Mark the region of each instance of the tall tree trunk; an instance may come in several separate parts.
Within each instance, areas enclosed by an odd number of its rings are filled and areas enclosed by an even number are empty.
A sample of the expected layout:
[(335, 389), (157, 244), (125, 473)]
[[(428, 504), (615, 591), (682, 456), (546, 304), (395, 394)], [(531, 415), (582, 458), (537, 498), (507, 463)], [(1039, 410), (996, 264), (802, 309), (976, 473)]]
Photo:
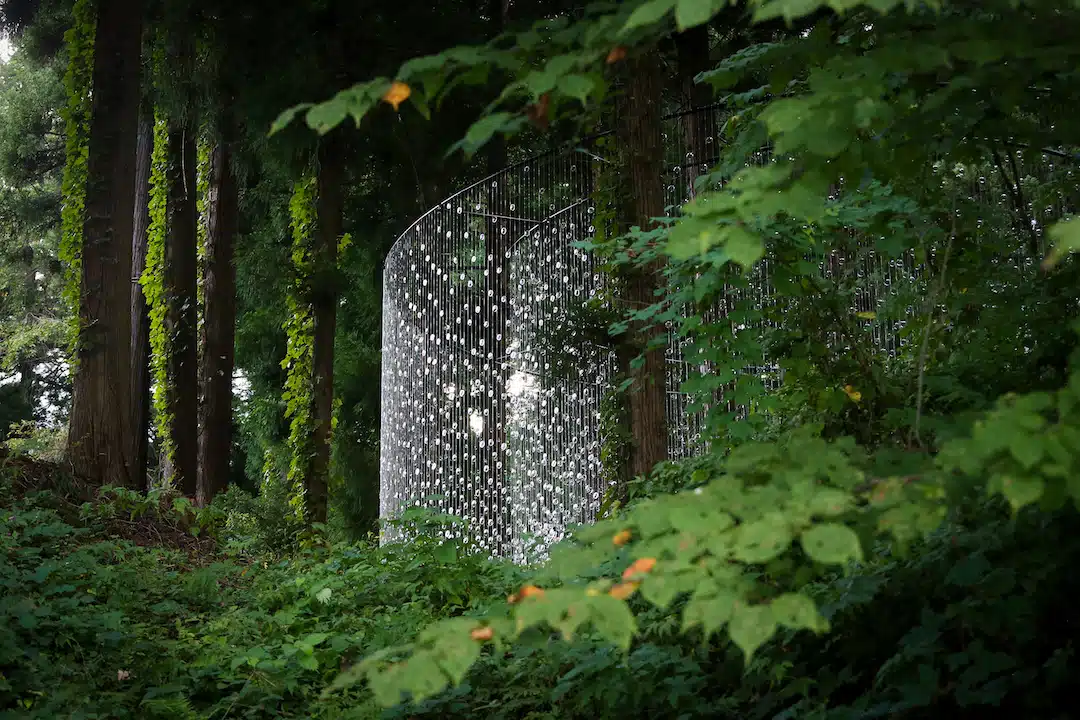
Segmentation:
[(166, 403), (173, 454), (169, 468), (172, 474), (165, 479), (174, 484), (186, 497), (196, 496), (198, 449), (197, 260), (196, 162), (197, 156), (195, 135), (186, 127), (179, 125), (169, 131), (169, 195), (170, 219), (165, 245), (166, 330), (169, 334), (171, 345), (167, 365)]
[(199, 372), (200, 385), (198, 486), (196, 496), (198, 504), (204, 506), (228, 486), (232, 431), (232, 378), (233, 374), (236, 304), (236, 273), (233, 261), (235, 241), (239, 226), (238, 185), (231, 166), (232, 158), (228, 141), (224, 138), (219, 140), (212, 154), (207, 206), (209, 216), (205, 267), (203, 279), (204, 307)]
[(150, 415), (150, 320), (145, 296), (138, 281), (145, 269), (148, 244), (149, 214), (149, 182), (153, 144), (153, 115), (144, 112), (139, 120), (135, 181), (135, 203), (131, 246), (132, 258), (132, 287), (130, 307), (131, 323), (131, 350), (130, 383), (131, 389), (130, 452), (133, 479), (141, 487), (147, 485), (149, 419)]
[[(696, 76), (709, 68), (710, 53), (708, 25), (700, 25), (675, 36), (677, 50), (683, 110), (691, 110), (707, 106), (713, 97), (709, 85), (693, 82)], [(706, 138), (716, 133), (716, 120), (714, 111), (698, 112), (684, 114), (681, 122), (686, 144), (687, 153), (682, 163), (684, 180), (689, 198), (693, 199), (696, 193), (694, 185), (696, 180), (702, 173), (702, 169), (712, 165), (715, 159), (707, 156)]]
[[(658, 56), (654, 50), (627, 60), (625, 91), (618, 109), (618, 134), (625, 159), (623, 169), (626, 204), (622, 211), (624, 227), (652, 228), (652, 218), (662, 216), (664, 211), (661, 177), (663, 170), (663, 149), (661, 131), (661, 81)], [(643, 323), (633, 323), (630, 328), (630, 352), (625, 347), (620, 354), (623, 375), (633, 380), (628, 399), (628, 417), (631, 442), (628, 472), (631, 477), (649, 473), (655, 465), (668, 458), (668, 431), (666, 407), (666, 365), (663, 348), (645, 350), (651, 335)], [(629, 309), (640, 309), (655, 302), (662, 267), (658, 261), (647, 266), (624, 269), (622, 276), (623, 299)], [(644, 364), (634, 368), (632, 358), (644, 351)]]
[(318, 242), (315, 255), (316, 281), (312, 289), (314, 328), (312, 368), (313, 404), (312, 408), (314, 452), (311, 469), (306, 478), (305, 499), (309, 523), (322, 523), (326, 521), (327, 513), (334, 389), (334, 344), (336, 328), (337, 290), (336, 270), (338, 245), (343, 226), (342, 168), (340, 150), (335, 144), (326, 141), (320, 146), (318, 178)]
[(97, 483), (137, 487), (142, 480), (135, 472), (130, 440), (130, 301), (132, 286), (131, 240), (135, 200), (134, 181), (140, 97), (139, 86), (143, 3), (139, 0), (102, 0), (98, 4), (94, 60), (92, 111), (88, 153), (79, 308), (80, 334), (69, 431), (69, 458), (75, 472)]

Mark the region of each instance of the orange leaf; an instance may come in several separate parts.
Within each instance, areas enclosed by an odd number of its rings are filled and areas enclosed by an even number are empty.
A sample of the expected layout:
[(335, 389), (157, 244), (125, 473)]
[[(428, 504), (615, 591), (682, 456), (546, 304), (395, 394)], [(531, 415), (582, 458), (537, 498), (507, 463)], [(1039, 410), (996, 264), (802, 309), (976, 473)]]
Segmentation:
[(630, 530), (625, 529), (613, 535), (613, 543), (617, 546), (622, 546), (629, 542), (632, 536)]
[(656, 558), (646, 557), (648, 558), (640, 558), (624, 571), (623, 575), (623, 579), (629, 579), (640, 574), (646, 574), (652, 570), (656, 564)]
[(637, 590), (639, 583), (630, 581), (618, 584), (612, 587), (609, 591), (609, 595), (619, 600), (624, 600), (630, 597)]
[(382, 97), (382, 100), (390, 104), (396, 112), (401, 104), (411, 96), (411, 88), (406, 84), (396, 80)]
[(526, 114), (530, 121), (541, 129), (546, 130), (549, 124), (548, 112), (550, 103), (550, 93), (543, 93), (535, 104), (531, 105), (526, 108)]
[(493, 628), (489, 626), (475, 628), (471, 631), (470, 636), (474, 641), (482, 642), (487, 641), (492, 639), (494, 634)]
[(627, 55), (627, 51), (625, 47), (621, 46), (615, 46), (609, 53), (606, 59), (606, 64), (613, 64), (621, 61), (625, 59)]
[(860, 392), (854, 389), (852, 385), (845, 385), (844, 390), (845, 394), (852, 400), (857, 403), (860, 401), (862, 396)]
[(544, 590), (532, 585), (527, 585), (521, 589), (520, 593), (521, 599), (526, 599), (530, 597), (542, 597), (544, 594)]

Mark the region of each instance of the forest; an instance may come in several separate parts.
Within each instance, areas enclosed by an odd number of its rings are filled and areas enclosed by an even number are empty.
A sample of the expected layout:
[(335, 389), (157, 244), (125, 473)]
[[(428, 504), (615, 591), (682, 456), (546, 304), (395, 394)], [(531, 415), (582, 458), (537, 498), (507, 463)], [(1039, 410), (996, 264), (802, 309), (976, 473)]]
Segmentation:
[[(0, 719), (453, 718), (728, 718), (741, 720), (1005, 717), (1068, 720), (1080, 664), (1080, 531), (1080, 119), (1080, 0), (302, 0), (0, 0)], [(599, 430), (589, 449), (601, 489), (536, 557), (511, 556), (506, 537), (438, 504), (389, 495), (388, 447), (398, 476), (452, 474), (453, 447), (498, 484), (511, 477), (508, 442), (566, 444), (575, 427), (522, 415), (509, 442), (510, 411), (494, 399), (480, 449), (413, 440), (435, 404), (404, 406), (402, 381), (439, 370), (413, 347), (389, 347), (425, 317), (419, 300), (441, 276), (423, 248), (392, 264), (419, 219), (472, 187), (490, 203), (499, 177), (554, 157), (588, 181), (545, 179), (584, 220), (536, 199), (576, 232), (566, 248), (590, 267), (588, 292), (553, 310), (566, 276), (551, 256), (515, 265), (513, 280), (548, 304), (540, 321), (521, 308), (471, 335), (473, 361), (506, 381), (503, 359), (521, 355), (522, 317), (539, 328), (528, 340), (544, 369), (568, 382), (603, 377), (581, 414)], [(477, 200), (480, 256), (511, 258), (506, 222)], [(462, 302), (507, 295), (510, 281), (474, 264)], [(495, 491), (467, 497), (506, 534), (514, 512)], [(391, 315), (391, 289), (420, 320)], [(559, 488), (524, 487), (546, 498)]]

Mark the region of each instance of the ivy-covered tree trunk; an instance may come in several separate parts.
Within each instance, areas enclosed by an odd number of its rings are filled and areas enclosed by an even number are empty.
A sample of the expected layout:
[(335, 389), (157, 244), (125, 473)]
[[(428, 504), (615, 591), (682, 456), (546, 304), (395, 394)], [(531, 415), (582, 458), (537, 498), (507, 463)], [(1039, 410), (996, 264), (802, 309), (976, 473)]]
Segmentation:
[(196, 496), (198, 448), (197, 278), (196, 139), (193, 133), (183, 125), (175, 125), (169, 132), (169, 220), (165, 246), (164, 276), (167, 306), (165, 328), (170, 340), (167, 368), (166, 404), (172, 451), (166, 478), (187, 497)]
[[(130, 433), (133, 480), (141, 486), (146, 484), (148, 461), (150, 402), (150, 321), (148, 308), (144, 292), (137, 282), (133, 282), (131, 297), (131, 410)], [(141, 278), (146, 266), (150, 222), (149, 209), (149, 184), (154, 136), (153, 129), (154, 120), (152, 114), (143, 113), (139, 120), (135, 183), (135, 202), (131, 248), (132, 256), (132, 279)]]
[(102, 0), (98, 6), (93, 77), (92, 115), (89, 140), (79, 303), (80, 332), (69, 429), (69, 458), (75, 472), (95, 482), (137, 487), (141, 481), (135, 470), (130, 441), (130, 365), (132, 268), (131, 245), (135, 199), (135, 170), (140, 94), (139, 90), (142, 19), (142, 0)]
[(237, 180), (232, 171), (232, 156), (230, 143), (224, 138), (218, 141), (212, 152), (209, 187), (207, 195), (208, 227), (203, 278), (204, 312), (200, 350), (199, 378), (200, 382), (198, 479), (196, 497), (199, 505), (206, 505), (228, 485), (232, 436), (232, 380), (234, 365), (236, 305), (236, 272), (233, 255), (239, 223), (238, 190)]
[[(663, 169), (663, 150), (661, 130), (661, 81), (658, 57), (654, 50), (627, 60), (624, 91), (618, 109), (617, 131), (622, 148), (623, 165), (621, 169), (625, 203), (620, 213), (624, 230), (635, 225), (648, 230), (652, 225), (652, 218), (662, 216), (664, 210), (661, 177)], [(627, 400), (630, 439), (628, 476), (632, 477), (649, 473), (655, 465), (668, 458), (668, 429), (666, 407), (666, 365), (663, 348), (647, 349), (651, 335), (643, 323), (632, 323), (619, 355), (621, 374), (633, 381)], [(628, 310), (641, 309), (655, 302), (662, 267), (658, 261), (649, 265), (623, 269), (621, 277), (622, 299)], [(634, 358), (644, 353), (644, 362), (637, 367)]]
[(306, 475), (305, 504), (309, 523), (325, 523), (327, 514), (334, 394), (334, 346), (338, 297), (336, 276), (337, 252), (343, 226), (342, 160), (339, 145), (327, 142), (320, 147), (319, 157), (317, 213), (318, 229), (314, 254), (315, 281), (312, 287), (313, 332), (312, 367), (312, 400), (313, 456), (310, 472)]

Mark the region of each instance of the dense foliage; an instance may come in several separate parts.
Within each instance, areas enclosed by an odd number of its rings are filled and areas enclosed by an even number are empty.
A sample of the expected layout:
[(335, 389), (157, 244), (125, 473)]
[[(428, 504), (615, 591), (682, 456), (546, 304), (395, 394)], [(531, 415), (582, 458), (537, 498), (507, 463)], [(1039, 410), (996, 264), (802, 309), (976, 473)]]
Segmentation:
[[(748, 662), (782, 630), (827, 630), (813, 587), (828, 567), (863, 565), (881, 536), (906, 553), (979, 494), (1003, 495), (1015, 513), (1037, 502), (1049, 514), (1075, 501), (1077, 371), (1073, 317), (1078, 307), (1076, 265), (1062, 260), (1077, 244), (1074, 127), (1057, 99), (1075, 91), (1072, 30), (1045, 35), (1048, 25), (1073, 28), (1074, 10), (1060, 3), (949, 3), (940, 8), (881, 3), (838, 18), (813, 3), (751, 2), (757, 22), (781, 16), (801, 23), (799, 30), (732, 47), (718, 66), (697, 78), (727, 91), (726, 147), (679, 220), (613, 240), (620, 262), (648, 268), (662, 261), (668, 288), (657, 304), (634, 310), (615, 332), (636, 321), (676, 325), (692, 362), (710, 370), (685, 384), (707, 410), (713, 443), (708, 463), (682, 469), (700, 488), (648, 502), (585, 531), (551, 561), (555, 588), (530, 586), (516, 609), (487, 617), (471, 631), (473, 639), (500, 645), (535, 627), (551, 627), (569, 637), (588, 624), (626, 650), (641, 630), (634, 595), (660, 610), (680, 602), (683, 631), (702, 626), (707, 636), (723, 627)], [(497, 133), (513, 133), (531, 116), (601, 99), (611, 88), (602, 66), (620, 63), (628, 52), (612, 42), (646, 45), (671, 31), (669, 12), (683, 32), (710, 20), (724, 4), (656, 0), (604, 9), (578, 23), (544, 23), (510, 42), (463, 48), (404, 64), (393, 83), (379, 78), (307, 110), (307, 124), (322, 132), (351, 114), (359, 123), (384, 91), (391, 102), (409, 96), (423, 114), (445, 88), (471, 79), (477, 66), (496, 66), (517, 78), (466, 135), (461, 147), (473, 153)], [(466, 623), (454, 621), (435, 626), (412, 642), (368, 659), (359, 668), (385, 703), (395, 703), (403, 692), (422, 699), (465, 677)], [(891, 299), (876, 310), (853, 313), (852, 299), (883, 278), (861, 262), (870, 254), (911, 270), (891, 279)], [(924, 705), (955, 684), (936, 678), (933, 663), (918, 666), (931, 690)], [(762, 303), (755, 268), (768, 257), (771, 295)], [(819, 711), (839, 712), (834, 698), (807, 690)], [(888, 353), (874, 341), (882, 332), (899, 336), (898, 349)]]
[[(1080, 557), (1072, 509), (1048, 515), (1030, 509), (1013, 518), (1001, 503), (977, 501), (915, 546), (905, 559), (879, 546), (857, 571), (823, 574), (808, 586), (831, 630), (825, 637), (785, 630), (746, 667), (736, 648), (696, 630), (684, 635), (675, 616), (639, 604), (639, 638), (626, 653), (591, 631), (578, 632), (569, 643), (533, 629), (505, 655), (485, 653), (460, 686), (423, 703), (384, 711), (361, 689), (327, 692), (342, 669), (443, 617), (454, 616), (466, 643), (479, 615), (506, 608), (505, 596), (523, 583), (524, 571), (462, 552), (458, 546), (428, 539), (386, 548), (316, 541), (288, 558), (257, 555), (229, 538), (246, 538), (252, 519), (235, 490), (211, 511), (194, 511), (183, 500), (106, 489), (97, 500), (79, 505), (54, 469), (16, 465), (3, 468), (0, 667), (0, 717), (271, 717), (362, 718), (373, 717), (732, 717), (810, 717), (830, 706), (828, 717), (888, 716), (917, 709), (975, 718), (997, 710), (1029, 717), (1062, 717), (1075, 667), (1069, 598), (1079, 589), (1072, 567)], [(440, 519), (419, 515), (411, 520), (436, 528)], [(38, 482), (42, 471), (50, 473), (46, 492)]]
[[(359, 38), (389, 52), (347, 63), (345, 34), (326, 44), (303, 33), (353, 16), (300, 5), (267, 15), (253, 58), (239, 53), (250, 8), (215, 8), (220, 26), (166, 13), (160, 24), (191, 30), (201, 43), (183, 89), (155, 77), (155, 103), (173, 108), (224, 79), (240, 87), (229, 107), (244, 118), (237, 164), (244, 188), (237, 258), (236, 360), (249, 387), (238, 399), (235, 486), (201, 509), (169, 489), (89, 488), (53, 460), (47, 440), (25, 431), (0, 448), (0, 717), (671, 718), (1068, 717), (1079, 639), (1071, 608), (1077, 591), (1080, 425), (1080, 235), (1080, 130), (1068, 101), (1080, 92), (1080, 4), (1074, 1), (637, 0), (567, 12), (556, 2), (497, 37), (474, 19), (450, 20), (456, 4), (373, 13)], [(671, 61), (671, 45), (696, 29), (707, 32), (707, 68), (695, 76), (723, 110), (715, 165), (697, 176), (694, 198), (668, 218), (623, 234), (604, 230), (586, 245), (616, 271), (656, 272), (656, 302), (612, 318), (616, 298), (599, 298), (581, 322), (608, 324), (612, 342), (632, 328), (651, 328), (658, 344), (678, 339), (696, 372), (683, 387), (705, 416), (707, 447), (631, 482), (595, 525), (578, 529), (539, 567), (518, 567), (484, 557), (443, 530), (461, 521), (412, 508), (401, 517), (409, 542), (381, 547), (363, 538), (374, 524), (378, 415), (379, 265), (395, 231), (447, 189), (450, 170), (485, 151), (493, 164), (516, 137), (521, 151), (590, 130), (617, 110), (627, 63)], [(30, 420), (63, 405), (55, 359), (71, 312), (39, 310), (71, 296), (72, 236), (86, 97), (88, 3), (79, 1), (68, 39), (67, 75), (22, 56), (3, 68), (0, 114), (18, 129), (0, 128), (0, 423)], [(340, 284), (333, 500), (328, 525), (308, 527), (299, 509), (298, 470), (310, 451), (310, 240), (317, 209), (309, 172), (313, 137), (354, 119), (351, 141), (340, 268), (316, 281)], [(146, 285), (151, 303), (162, 256), (152, 235)], [(627, 438), (611, 431), (605, 453), (619, 455)], [(42, 159), (67, 153), (66, 176)], [(413, 13), (430, 23), (430, 36), (416, 37)], [(151, 231), (165, 209), (151, 192)], [(284, 103), (332, 98), (287, 109), (264, 137)], [(51, 138), (63, 114), (66, 145)], [(854, 307), (876, 292), (873, 309)]]
[(483, 598), (501, 597), (520, 572), (433, 542), (379, 549), (366, 545), (312, 543), (289, 559), (247, 555), (242, 544), (226, 542), (233, 532), (245, 530), (251, 517), (237, 491), (222, 498), (222, 508), (193, 509), (186, 499), (159, 493), (145, 495), (118, 488), (104, 488), (93, 501), (78, 504), (75, 489), (52, 469), (17, 461), (3, 468), (0, 504), (3, 510), (0, 573), (0, 717), (206, 718), (228, 712), (243, 717), (379, 717), (377, 706), (354, 691), (320, 702), (319, 696), (344, 666), (439, 617), (483, 608)]

